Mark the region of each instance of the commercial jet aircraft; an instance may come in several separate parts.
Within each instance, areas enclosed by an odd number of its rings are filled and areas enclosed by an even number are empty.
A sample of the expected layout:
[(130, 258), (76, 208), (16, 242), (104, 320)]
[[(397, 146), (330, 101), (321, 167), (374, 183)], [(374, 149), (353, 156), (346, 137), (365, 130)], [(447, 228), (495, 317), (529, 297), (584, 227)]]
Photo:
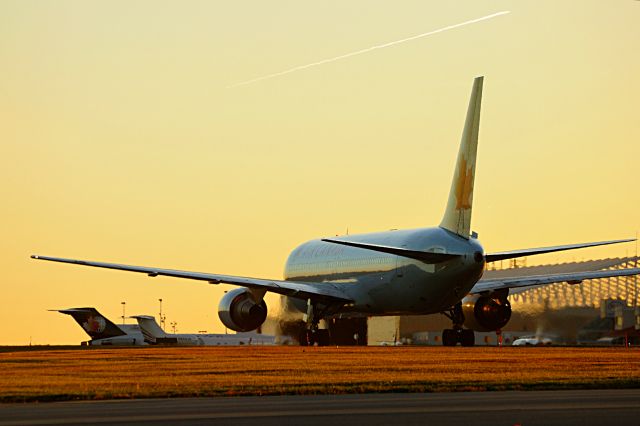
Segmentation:
[(566, 250), (632, 241), (628, 239), (486, 253), (477, 238), (477, 234), (470, 231), (483, 77), (477, 77), (474, 81), (448, 201), (441, 223), (436, 227), (394, 231), (312, 240), (294, 249), (286, 262), (283, 280), (263, 279), (235, 276), (40, 256), (31, 256), (37, 259), (144, 273), (154, 278), (159, 275), (205, 281), (211, 284), (227, 283), (240, 287), (226, 293), (219, 303), (219, 318), (229, 329), (242, 332), (256, 329), (266, 320), (267, 307), (263, 298), (267, 291), (287, 296), (294, 306), (305, 314), (306, 331), (301, 338), (301, 344), (328, 344), (326, 333), (319, 332), (319, 320), (324, 319), (384, 315), (406, 315), (443, 313), (451, 319), (452, 327), (443, 331), (443, 345), (474, 345), (474, 331), (499, 330), (508, 323), (512, 310), (507, 299), (509, 289), (560, 282), (578, 283), (589, 279), (640, 274), (640, 268), (610, 271), (579, 272), (500, 279), (481, 279), (487, 263), (508, 259)]
[(69, 315), (78, 323), (89, 336), (92, 339), (81, 344), (86, 345), (96, 345), (129, 346), (146, 345), (141, 330), (138, 325), (128, 324), (123, 324), (119, 326), (115, 324), (101, 314), (94, 307), (86, 307), (84, 308), (76, 308), (57, 310), (53, 311)]
[(175, 333), (166, 333), (158, 324), (153, 316), (143, 315), (131, 316), (136, 319), (144, 337), (144, 341), (150, 344), (156, 344), (182, 346), (210, 346), (233, 345), (273, 345), (275, 342), (275, 336), (264, 335), (259, 333), (215, 334)]

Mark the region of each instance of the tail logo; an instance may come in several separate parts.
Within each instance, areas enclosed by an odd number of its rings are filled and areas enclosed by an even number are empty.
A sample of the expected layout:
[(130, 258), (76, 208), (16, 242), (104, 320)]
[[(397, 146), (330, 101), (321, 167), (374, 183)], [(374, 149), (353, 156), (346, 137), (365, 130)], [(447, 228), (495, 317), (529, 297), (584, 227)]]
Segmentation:
[(83, 329), (88, 333), (101, 333), (105, 330), (106, 326), (106, 322), (104, 318), (100, 316), (89, 316), (86, 321), (82, 325)]
[(471, 209), (472, 205), (471, 201), (471, 197), (473, 189), (473, 166), (467, 166), (467, 162), (465, 158), (461, 158), (456, 185), (455, 195), (456, 197), (456, 210), (466, 210)]

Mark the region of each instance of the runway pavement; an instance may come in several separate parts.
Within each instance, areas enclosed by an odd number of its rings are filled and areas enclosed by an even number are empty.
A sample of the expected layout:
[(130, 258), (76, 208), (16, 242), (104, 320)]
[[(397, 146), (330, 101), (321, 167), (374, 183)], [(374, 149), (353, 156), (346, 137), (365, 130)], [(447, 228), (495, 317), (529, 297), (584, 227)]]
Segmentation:
[(426, 394), (387, 394), (198, 398), (128, 400), (15, 404), (0, 404), (0, 426), (81, 424), (190, 425), (218, 424), (263, 426), (289, 424), (334, 426), (343, 424), (368, 426), (396, 424), (409, 425), (441, 424), (454, 425), (610, 425), (640, 425), (640, 389), (628, 390), (608, 390), (440, 393)]

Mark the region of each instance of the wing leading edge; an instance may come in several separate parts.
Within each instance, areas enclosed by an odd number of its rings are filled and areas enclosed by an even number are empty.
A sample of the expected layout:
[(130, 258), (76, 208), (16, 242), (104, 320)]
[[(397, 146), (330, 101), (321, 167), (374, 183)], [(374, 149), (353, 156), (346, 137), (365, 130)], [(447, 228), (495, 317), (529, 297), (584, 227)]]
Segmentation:
[(640, 275), (640, 268), (631, 268), (627, 269), (581, 272), (541, 275), (536, 275), (520, 277), (481, 280), (471, 289), (470, 293), (474, 294), (499, 290), (549, 284), (556, 283), (567, 282), (571, 284), (576, 284), (580, 283), (584, 280), (625, 276)]
[(485, 259), (487, 263), (492, 262), (509, 259), (533, 255), (583, 248), (606, 245), (628, 242), (635, 241), (635, 239), (622, 239), (620, 240), (614, 240), (598, 242), (583, 243), (555, 246), (538, 248), (514, 250), (494, 253), (486, 254)]
[(354, 301), (348, 296), (331, 283), (312, 283), (252, 278), (227, 275), (204, 273), (149, 267), (100, 262), (32, 255), (31, 257), (35, 259), (102, 268), (144, 273), (151, 277), (165, 276), (204, 281), (214, 284), (224, 283), (268, 291), (296, 298), (322, 300), (326, 302), (347, 303)]

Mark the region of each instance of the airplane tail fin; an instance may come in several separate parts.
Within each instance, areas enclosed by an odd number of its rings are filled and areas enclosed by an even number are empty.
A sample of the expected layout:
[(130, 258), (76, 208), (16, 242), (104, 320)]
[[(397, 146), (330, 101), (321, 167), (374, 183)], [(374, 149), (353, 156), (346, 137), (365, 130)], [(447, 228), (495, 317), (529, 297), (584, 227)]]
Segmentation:
[(124, 335), (128, 334), (98, 312), (95, 308), (89, 307), (87, 308), (75, 308), (59, 310), (52, 310), (54, 311), (69, 315), (75, 320), (92, 339), (100, 339)]
[(141, 331), (144, 337), (145, 342), (150, 343), (157, 343), (157, 340), (160, 339), (165, 338), (167, 335), (161, 328), (158, 324), (153, 316), (143, 315), (138, 315), (131, 318), (135, 318), (138, 322)]
[(483, 82), (483, 76), (475, 77), (458, 155), (456, 167), (451, 187), (447, 206), (440, 226), (465, 238), (469, 238), (474, 184), (480, 114)]

